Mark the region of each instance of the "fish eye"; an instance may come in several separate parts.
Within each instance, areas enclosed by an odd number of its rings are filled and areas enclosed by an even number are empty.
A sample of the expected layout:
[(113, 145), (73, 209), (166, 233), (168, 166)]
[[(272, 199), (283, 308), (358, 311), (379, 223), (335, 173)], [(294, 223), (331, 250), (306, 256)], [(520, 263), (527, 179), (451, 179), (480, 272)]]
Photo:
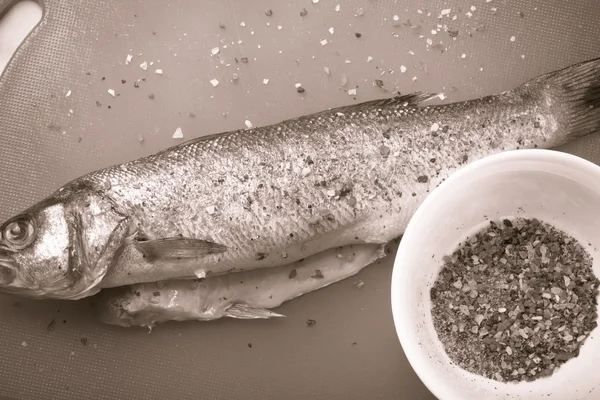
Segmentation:
[(20, 218), (9, 222), (2, 228), (2, 239), (13, 248), (18, 249), (22, 249), (28, 246), (32, 242), (35, 237), (35, 227), (27, 218)]

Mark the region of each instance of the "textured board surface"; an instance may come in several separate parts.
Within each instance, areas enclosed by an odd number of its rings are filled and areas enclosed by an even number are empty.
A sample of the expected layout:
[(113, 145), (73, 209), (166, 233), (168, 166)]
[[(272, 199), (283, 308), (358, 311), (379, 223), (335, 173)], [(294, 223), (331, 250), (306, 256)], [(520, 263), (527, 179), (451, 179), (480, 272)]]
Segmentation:
[[(243, 127), (245, 119), (258, 126), (332, 107), (418, 90), (444, 92), (451, 102), (509, 89), (533, 76), (600, 55), (600, 1), (533, 0), (529, 1), (485, 0), (411, 1), (407, 0), (299, 1), (228, 0), (176, 1), (43, 0), (44, 18), (17, 52), (0, 79), (0, 220), (21, 210), (69, 180), (89, 171), (153, 153), (177, 142), (171, 136), (179, 126), (187, 139)], [(381, 263), (368, 267), (358, 276), (285, 304), (278, 310), (289, 317), (282, 321), (220, 321), (209, 323), (170, 323), (148, 331), (103, 326), (89, 315), (86, 302), (40, 302), (0, 295), (0, 395), (13, 399), (152, 399), (156, 398), (249, 399), (433, 399), (406, 361), (394, 331), (389, 299), (393, 252)], [(590, 137), (564, 147), (571, 152), (600, 163), (600, 140)], [(351, 286), (358, 278), (366, 283), (359, 291)], [(294, 84), (300, 83), (307, 91), (298, 94)], [(0, 0), (0, 13), (12, 2)], [(308, 329), (306, 319), (318, 321)], [(356, 97), (346, 93), (356, 87)], [(459, 33), (454, 41), (448, 31)], [(452, 10), (440, 18), (443, 9)]]

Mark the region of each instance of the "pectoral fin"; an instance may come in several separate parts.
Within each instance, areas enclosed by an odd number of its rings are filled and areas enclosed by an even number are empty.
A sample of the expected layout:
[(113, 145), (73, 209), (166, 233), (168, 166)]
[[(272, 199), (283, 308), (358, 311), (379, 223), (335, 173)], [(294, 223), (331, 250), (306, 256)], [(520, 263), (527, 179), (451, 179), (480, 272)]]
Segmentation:
[(176, 237), (172, 238), (168, 238), (152, 240), (139, 240), (134, 242), (136, 246), (144, 255), (149, 260), (158, 260), (199, 258), (208, 255), (222, 253), (228, 250), (226, 246), (208, 241), (181, 237)]
[(225, 313), (226, 317), (241, 319), (260, 319), (281, 318), (286, 316), (284, 315), (275, 313), (266, 309), (255, 308), (243, 303), (237, 303), (230, 307)]

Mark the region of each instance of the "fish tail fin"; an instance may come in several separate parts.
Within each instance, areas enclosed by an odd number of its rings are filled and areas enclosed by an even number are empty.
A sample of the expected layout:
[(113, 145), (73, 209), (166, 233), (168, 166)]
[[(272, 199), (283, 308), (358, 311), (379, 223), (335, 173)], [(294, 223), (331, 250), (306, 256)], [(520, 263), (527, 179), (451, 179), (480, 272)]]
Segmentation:
[(600, 131), (600, 57), (579, 63), (541, 76), (535, 80), (544, 94), (544, 98), (550, 100), (555, 115), (560, 125), (561, 141), (565, 143)]

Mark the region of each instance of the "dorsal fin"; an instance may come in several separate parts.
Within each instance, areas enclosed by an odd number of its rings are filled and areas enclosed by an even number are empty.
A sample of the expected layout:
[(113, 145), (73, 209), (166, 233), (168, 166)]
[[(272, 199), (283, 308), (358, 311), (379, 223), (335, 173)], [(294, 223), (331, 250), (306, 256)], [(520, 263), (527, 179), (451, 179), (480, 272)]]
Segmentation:
[[(439, 96), (440, 95), (426, 92), (414, 92), (406, 95), (399, 95), (389, 98), (372, 100), (355, 104), (343, 106), (327, 110), (317, 114), (336, 112), (347, 112), (365, 108), (382, 107), (397, 104), (402, 104), (406, 103), (406, 106), (419, 106), (423, 102), (430, 100)], [(313, 114), (305, 117), (311, 117)]]

